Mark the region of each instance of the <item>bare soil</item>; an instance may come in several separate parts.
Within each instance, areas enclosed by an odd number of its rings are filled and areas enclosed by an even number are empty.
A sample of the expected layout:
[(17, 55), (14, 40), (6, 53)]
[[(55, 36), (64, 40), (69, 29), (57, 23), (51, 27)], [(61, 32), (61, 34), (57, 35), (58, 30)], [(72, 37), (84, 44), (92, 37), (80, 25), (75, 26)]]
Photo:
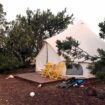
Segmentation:
[[(40, 88), (36, 87), (38, 86), (38, 84), (23, 80), (15, 78), (10, 79), (6, 79), (10, 73), (14, 75), (18, 73), (29, 72), (33, 72), (33, 69), (21, 69), (16, 71), (13, 72), (13, 71), (9, 73), (0, 74), (0, 105), (105, 105), (105, 99), (100, 99), (93, 96), (87, 96), (84, 91), (87, 87), (91, 87), (96, 89), (100, 91), (101, 90), (105, 91), (105, 81), (98, 81), (94, 83), (89, 80), (86, 81), (85, 86), (84, 88), (76, 87), (71, 87), (67, 89), (61, 89), (57, 88), (57, 86), (59, 83), (48, 84), (43, 86)], [(35, 92), (35, 96), (34, 97), (30, 97), (29, 93), (31, 92)], [(86, 84), (87, 83), (89, 84)]]

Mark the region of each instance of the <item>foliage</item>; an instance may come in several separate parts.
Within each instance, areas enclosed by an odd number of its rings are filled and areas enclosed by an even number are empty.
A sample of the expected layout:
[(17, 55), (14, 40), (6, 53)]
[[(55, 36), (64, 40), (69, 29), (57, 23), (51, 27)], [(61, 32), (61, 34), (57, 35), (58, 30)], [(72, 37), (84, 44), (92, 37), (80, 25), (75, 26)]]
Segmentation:
[(25, 63), (27, 58), (37, 55), (37, 54), (41, 48), (43, 44), (43, 40), (47, 38), (52, 36), (52, 35), (60, 32), (66, 28), (69, 23), (72, 23), (73, 19), (73, 15), (70, 16), (66, 15), (65, 16), (66, 10), (66, 9), (61, 12), (57, 12), (59, 13), (56, 15), (55, 15), (49, 10), (41, 12), (40, 9), (38, 9), (34, 12), (28, 9), (26, 12), (27, 14), (27, 16), (25, 16), (17, 15), (17, 16), (16, 20), (12, 22), (12, 26), (10, 32), (8, 36), (8, 40), (6, 44), (9, 51), (12, 51), (15, 56), (18, 57), (19, 60)]
[(12, 69), (17, 68), (23, 65), (22, 62), (19, 61), (16, 57), (17, 56), (15, 56), (11, 53), (4, 52), (0, 52), (0, 72), (1, 72)]
[(103, 72), (98, 71), (96, 74), (96, 76), (98, 79), (105, 80), (105, 71)]
[(32, 57), (32, 53), (34, 48), (34, 36), (33, 36), (31, 28), (28, 24), (27, 19), (23, 16), (24, 17), (18, 16), (17, 15), (17, 20), (13, 22), (12, 21), (12, 25), (11, 29), (12, 28), (9, 34), (8, 39), (6, 45), (7, 45), (7, 49), (10, 51), (12, 51), (15, 56), (18, 57), (19, 61), (25, 62), (26, 58), (30, 57), (31, 55)]
[(65, 9), (62, 11), (57, 13), (56, 15), (52, 13), (49, 9), (46, 11), (42, 11), (39, 9), (35, 10), (37, 11), (32, 11), (28, 9), (27, 8), (26, 15), (26, 16), (17, 15), (16, 20), (12, 21), (11, 24), (8, 23), (5, 18), (6, 13), (3, 11), (3, 7), (1, 3), (0, 5), (0, 54), (1, 60), (0, 65), (1, 69), (6, 68), (18, 67), (22, 65), (26, 64), (28, 59), (36, 55), (40, 50), (43, 44), (43, 40), (47, 38), (57, 34), (64, 30), (67, 26), (68, 24), (72, 24), (73, 22), (73, 13), (71, 16), (67, 15), (66, 14), (66, 9)]
[(57, 40), (56, 44), (57, 43), (58, 50), (58, 54), (63, 56), (66, 60), (66, 63), (67, 67), (72, 67), (73, 64), (75, 67), (75, 65), (78, 66), (74, 63), (79, 59), (89, 60), (87, 59), (92, 58), (91, 56), (80, 48), (79, 47), (79, 42), (74, 39), (71, 37), (67, 37), (66, 40), (60, 41), (61, 40)]
[(103, 74), (105, 77), (105, 51), (103, 49), (99, 49), (97, 50), (99, 54), (99, 58), (95, 61), (91, 63), (88, 67), (91, 71), (91, 73), (96, 75), (96, 77), (101, 78), (101, 74), (103, 79)]
[(6, 34), (8, 31), (8, 24), (9, 24), (6, 20), (5, 18), (6, 12), (4, 12), (3, 7), (3, 6), (4, 5), (0, 4), (0, 48), (6, 47), (5, 46), (6, 38)]
[(62, 42), (59, 40), (57, 40), (57, 48), (58, 46), (59, 50), (63, 50), (64, 51), (70, 49), (71, 51), (72, 47), (76, 47), (75, 48), (79, 46), (79, 45), (78, 41), (77, 41), (71, 37), (67, 37), (66, 40), (62, 41)]
[(105, 19), (104, 21), (99, 23), (99, 25), (98, 25), (100, 29), (100, 34), (99, 32), (100, 38), (101, 38), (105, 39)]
[(27, 18), (28, 22), (31, 27), (32, 31), (34, 35), (35, 51), (36, 55), (39, 52), (42, 47), (43, 43), (43, 40), (47, 38), (52, 37), (52, 36), (57, 34), (58, 33), (59, 33), (65, 29), (65, 27), (66, 29), (68, 24), (72, 24), (73, 22), (73, 13), (71, 16), (67, 15), (66, 14), (66, 9), (65, 9), (62, 11), (57, 13), (56, 15), (52, 13), (49, 9), (46, 11), (42, 11), (39, 9), (38, 9), (35, 11), (34, 12), (28, 9), (26, 12), (27, 14)]
[(20, 60), (19, 62), (18, 59), (11, 53), (10, 52), (12, 51), (8, 52), (6, 44), (7, 42), (7, 37), (9, 30), (9, 24), (6, 20), (5, 18), (6, 14), (6, 12), (4, 12), (3, 7), (2, 3), (1, 5), (0, 3), (0, 73), (3, 69), (3, 71), (7, 69), (11, 69), (15, 67), (15, 68), (20, 66), (21, 64)]

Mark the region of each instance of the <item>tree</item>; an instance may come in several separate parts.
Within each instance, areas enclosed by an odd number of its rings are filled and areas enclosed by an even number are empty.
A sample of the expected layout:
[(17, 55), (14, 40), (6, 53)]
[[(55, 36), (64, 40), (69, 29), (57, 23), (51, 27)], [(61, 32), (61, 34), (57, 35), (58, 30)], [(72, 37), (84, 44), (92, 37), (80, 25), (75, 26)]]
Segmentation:
[(3, 6), (4, 5), (0, 4), (0, 48), (3, 48), (5, 45), (6, 35), (7, 29), (8, 31), (8, 25), (7, 27), (8, 24), (5, 18), (6, 12), (4, 12), (3, 7)]
[(99, 23), (99, 25), (98, 25), (100, 29), (100, 34), (99, 32), (100, 38), (105, 39), (105, 19), (104, 21)]
[(96, 75), (97, 78), (101, 79), (105, 79), (105, 51), (102, 49), (98, 49), (97, 51), (99, 55), (98, 59), (90, 64), (89, 64), (88, 68), (90, 69), (92, 74)]
[(34, 52), (34, 55), (37, 55), (40, 50), (41, 49), (43, 44), (43, 40), (54, 35), (55, 34), (59, 33), (64, 30), (67, 26), (68, 24), (73, 22), (73, 15), (70, 16), (66, 15), (65, 16), (66, 10), (66, 9), (61, 12), (58, 12), (57, 15), (55, 15), (49, 10), (41, 12), (38, 8), (35, 12), (34, 12), (28, 9), (26, 12), (27, 15), (25, 16), (18, 15), (15, 21), (12, 22), (12, 26), (9, 33), (8, 38), (7, 44), (6, 45), (8, 46), (8, 50), (14, 52), (12, 53), (20, 59), (18, 60), (25, 62), (27, 58), (32, 56)]
[(73, 13), (71, 16), (67, 15), (66, 14), (66, 9), (65, 9), (62, 11), (57, 13), (56, 15), (52, 13), (49, 9), (46, 11), (42, 11), (41, 13), (40, 9), (38, 9), (35, 11), (34, 12), (28, 9), (26, 12), (27, 14), (27, 18), (28, 22), (31, 27), (34, 34), (34, 39), (36, 55), (39, 52), (42, 47), (43, 43), (43, 40), (49, 37), (53, 37), (52, 36), (57, 34), (58, 33), (59, 33), (65, 29), (65, 27), (66, 29), (68, 24), (72, 24), (73, 22)]
[(9, 24), (6, 20), (5, 15), (6, 17), (6, 12), (4, 12), (3, 7), (2, 3), (1, 5), (0, 3), (0, 72), (2, 72), (8, 69), (16, 68), (17, 67), (21, 66), (21, 61), (20, 63), (15, 55), (14, 57), (14, 55), (11, 50), (10, 52), (7, 48), (7, 43), (9, 28)]
[(14, 55), (18, 57), (19, 61), (23, 61), (21, 62), (25, 63), (25, 61), (28, 57), (32, 56), (32, 55), (34, 48), (34, 39), (30, 25), (29, 26), (26, 18), (26, 17), (18, 15), (16, 21), (13, 21), (12, 24), (11, 30), (9, 34), (7, 43), (7, 47), (9, 51), (13, 52)]

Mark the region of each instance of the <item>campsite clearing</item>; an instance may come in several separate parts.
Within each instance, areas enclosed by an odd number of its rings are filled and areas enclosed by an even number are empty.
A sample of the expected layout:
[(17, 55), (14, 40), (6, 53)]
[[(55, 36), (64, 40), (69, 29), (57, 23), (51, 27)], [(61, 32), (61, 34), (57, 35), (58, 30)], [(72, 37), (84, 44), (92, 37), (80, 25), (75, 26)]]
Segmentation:
[[(5, 79), (7, 78), (9, 74), (7, 73), (3, 74), (0, 74), (0, 105), (105, 105), (105, 98), (104, 100), (100, 99), (97, 98), (92, 96), (88, 96), (84, 94), (84, 88), (74, 87), (73, 87), (66, 89), (60, 89), (55, 86), (60, 83), (55, 83), (46, 85), (41, 88), (38, 88), (36, 83), (34, 83), (27, 81), (15, 78)], [(97, 82), (93, 84), (90, 84), (84, 86), (86, 87), (93, 87), (97, 89), (98, 90), (104, 90), (105, 92), (105, 82), (101, 81), (103, 82)], [(18, 73), (33, 72), (33, 69), (21, 69), (11, 74), (13, 74), (13, 75)], [(31, 97), (30, 96), (30, 92), (35, 92), (35, 96)]]

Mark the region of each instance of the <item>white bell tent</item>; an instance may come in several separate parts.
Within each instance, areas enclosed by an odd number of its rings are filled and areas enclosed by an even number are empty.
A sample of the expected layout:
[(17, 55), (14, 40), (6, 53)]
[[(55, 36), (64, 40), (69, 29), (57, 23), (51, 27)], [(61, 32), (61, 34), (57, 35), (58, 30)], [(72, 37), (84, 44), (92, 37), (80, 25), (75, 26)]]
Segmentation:
[[(80, 43), (79, 47), (85, 51), (90, 55), (93, 56), (97, 55), (97, 49), (100, 48), (104, 49), (105, 51), (105, 42), (101, 39), (93, 32), (92, 31), (86, 24), (82, 22), (78, 22), (78, 23), (72, 26), (72, 27), (70, 26), (62, 32), (59, 34), (50, 38), (46, 39), (44, 42), (44, 44), (41, 50), (37, 56), (36, 57), (36, 71), (41, 71), (41, 70), (46, 63), (51, 62), (57, 63), (64, 60), (64, 59), (57, 54), (57, 50), (56, 43), (57, 40), (61, 40), (61, 41), (66, 39), (66, 37), (70, 37), (70, 36), (76, 40)], [(71, 77), (73, 76), (78, 77), (82, 77), (89, 78), (93, 76), (93, 75), (90, 74), (90, 70), (87, 69), (87, 67), (88, 63), (86, 62), (81, 62), (80, 65), (81, 65), (80, 69), (81, 69), (79, 73), (76, 73), (76, 71), (78, 72), (74, 66), (71, 70), (68, 70), (71, 72), (68, 72), (67, 68), (66, 70), (66, 66), (63, 67), (65, 68), (63, 68), (61, 73), (63, 76), (67, 76)]]

